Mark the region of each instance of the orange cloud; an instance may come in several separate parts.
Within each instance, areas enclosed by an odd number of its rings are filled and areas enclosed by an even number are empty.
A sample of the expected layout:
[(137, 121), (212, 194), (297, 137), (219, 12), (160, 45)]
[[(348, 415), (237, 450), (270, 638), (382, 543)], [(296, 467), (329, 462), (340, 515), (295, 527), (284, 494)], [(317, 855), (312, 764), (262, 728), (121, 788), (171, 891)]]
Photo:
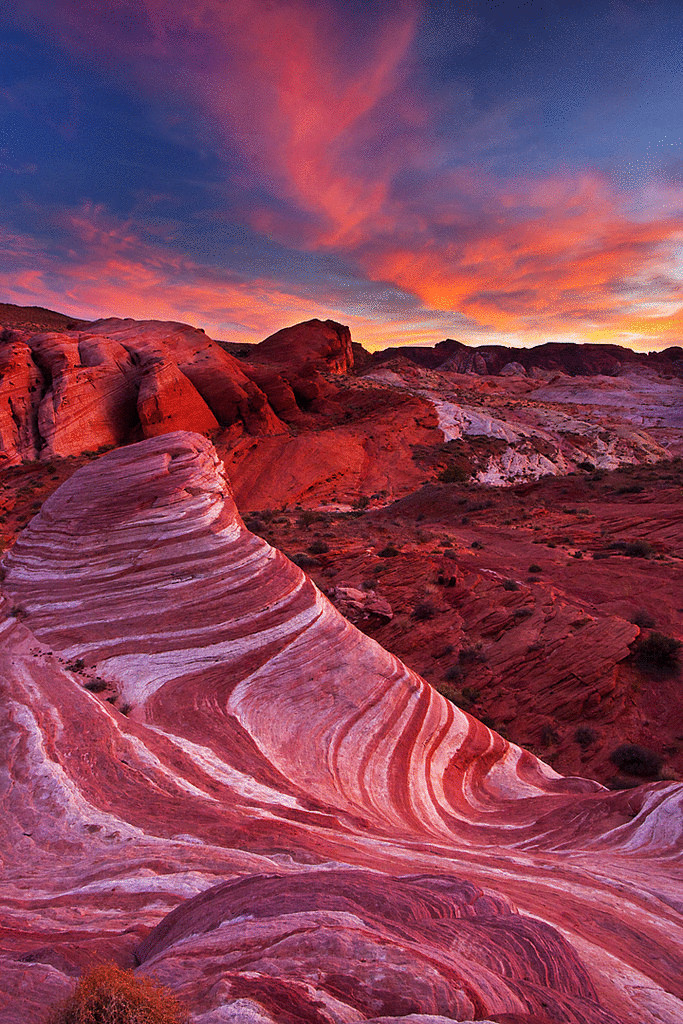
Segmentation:
[[(142, 240), (129, 222), (112, 223), (88, 204), (65, 215), (62, 227), (83, 242), (83, 260), (67, 256), (63, 271), (52, 261), (42, 277), (46, 284), (62, 279), (69, 291), (53, 300), (58, 307), (68, 300), (94, 312), (108, 309), (149, 316), (175, 315), (209, 325), (234, 324), (253, 336), (309, 315), (334, 315), (366, 332), (371, 344), (438, 339), (447, 333), (472, 341), (610, 337), (610, 330), (635, 345), (672, 343), (680, 326), (671, 309), (681, 291), (675, 246), (683, 235), (680, 193), (627, 195), (596, 174), (551, 174), (543, 179), (503, 181), (477, 167), (477, 145), (489, 146), (491, 133), (504, 138), (515, 119), (504, 110), (479, 115), (468, 95), (449, 98), (458, 113), (451, 132), (444, 97), (428, 96), (411, 79), (412, 46), (421, 10), (420, 0), (398, 0), (380, 20), (372, 9), (349, 16), (332, 0), (190, 0), (179, 6), (164, 0), (112, 0), (104, 5), (95, 0), (24, 0), (22, 6), (74, 51), (106, 63), (128, 87), (196, 116), (197, 135), (225, 153), (225, 181), (215, 219), (239, 222), (300, 252), (330, 253), (354, 276), (404, 292), (405, 313), (384, 317), (374, 290), (360, 309), (352, 293), (346, 303), (321, 278), (319, 297), (297, 283), (295, 271), (287, 284), (266, 275), (251, 281), (227, 269), (202, 267), (169, 246)], [(34, 295), (35, 276), (21, 279)]]
[[(418, 244), (369, 246), (361, 258), (367, 275), (375, 280), (389, 281), (415, 294), (434, 309), (457, 309), (478, 323), (503, 332), (530, 332), (536, 335), (574, 333), (582, 327), (589, 330), (609, 318), (621, 322), (626, 311), (645, 302), (663, 305), (678, 293), (678, 281), (665, 273), (675, 267), (676, 244), (683, 236), (683, 226), (675, 216), (645, 221), (627, 217), (619, 207), (619, 198), (596, 176), (578, 180), (547, 181), (528, 189), (520, 188), (515, 195), (491, 193), (491, 209), (480, 225), (453, 225), (452, 240), (423, 236)], [(648, 318), (638, 321), (651, 326), (657, 321)], [(639, 282), (637, 294), (632, 294), (635, 280)]]

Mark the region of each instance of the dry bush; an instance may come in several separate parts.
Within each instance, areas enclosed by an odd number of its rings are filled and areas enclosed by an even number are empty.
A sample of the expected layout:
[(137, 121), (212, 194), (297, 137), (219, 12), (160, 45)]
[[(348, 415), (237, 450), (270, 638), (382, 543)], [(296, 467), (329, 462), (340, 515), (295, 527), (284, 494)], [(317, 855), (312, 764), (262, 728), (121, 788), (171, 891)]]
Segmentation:
[(135, 976), (132, 972), (109, 963), (99, 965), (88, 971), (81, 979), (72, 995), (52, 1008), (45, 1024), (187, 1024), (190, 1016), (170, 991), (147, 978)]

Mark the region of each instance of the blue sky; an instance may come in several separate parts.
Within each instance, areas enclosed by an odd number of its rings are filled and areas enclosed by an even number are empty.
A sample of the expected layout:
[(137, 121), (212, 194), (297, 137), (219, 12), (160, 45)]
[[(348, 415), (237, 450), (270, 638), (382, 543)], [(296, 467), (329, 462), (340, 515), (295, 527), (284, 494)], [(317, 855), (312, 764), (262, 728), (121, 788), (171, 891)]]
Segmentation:
[(537, 3), (345, 3), (292, 0), (188, 0), (180, 9), (166, 1), (20, 0), (0, 14), (2, 53), (0, 64), (0, 300), (47, 306), (85, 317), (115, 315), (185, 320), (218, 337), (256, 340), (286, 324), (314, 316), (341, 319), (369, 347), (457, 338), (531, 345), (546, 340), (611, 341), (647, 349), (681, 343), (683, 214), (683, 5), (657, 2)]

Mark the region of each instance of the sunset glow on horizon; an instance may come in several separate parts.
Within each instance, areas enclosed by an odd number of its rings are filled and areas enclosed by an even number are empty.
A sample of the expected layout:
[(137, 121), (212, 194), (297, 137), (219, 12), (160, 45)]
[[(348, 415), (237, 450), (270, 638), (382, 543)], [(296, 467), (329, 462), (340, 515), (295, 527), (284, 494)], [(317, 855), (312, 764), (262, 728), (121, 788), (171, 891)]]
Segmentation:
[(609, 342), (647, 351), (683, 344), (683, 6), (657, 0), (599, 0), (595, 3), (507, 3), (398, 0), (393, 5), (326, 0), (189, 0), (180, 7), (165, 0), (21, 0), (0, 14), (4, 57), (0, 71), (0, 301), (49, 307), (87, 320), (111, 315), (186, 321), (221, 339), (254, 342), (290, 323), (314, 317), (338, 319), (368, 348), (456, 339), (468, 343), (538, 344), (546, 341)]

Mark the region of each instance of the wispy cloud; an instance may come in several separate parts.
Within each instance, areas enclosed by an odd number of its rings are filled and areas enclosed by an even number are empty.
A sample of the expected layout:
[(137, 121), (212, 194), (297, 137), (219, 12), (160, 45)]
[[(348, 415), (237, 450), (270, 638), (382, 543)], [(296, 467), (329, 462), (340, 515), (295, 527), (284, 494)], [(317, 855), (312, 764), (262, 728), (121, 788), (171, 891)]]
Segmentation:
[[(431, 82), (425, 61), (439, 53), (438, 41), (425, 34), (425, 8), (415, 0), (401, 0), (380, 17), (372, 6), (345, 8), (331, 0), (190, 0), (179, 7), (164, 0), (89, 0), (21, 1), (19, 15), (51, 32), (59, 45), (150, 105), (169, 133), (213, 150), (221, 178), (212, 184), (213, 208), (183, 216), (181, 195), (165, 223), (179, 226), (163, 235), (155, 197), (138, 190), (135, 223), (85, 199), (61, 214), (51, 211), (43, 256), (34, 252), (32, 267), (22, 268), (20, 256), (32, 238), (18, 238), (14, 274), (35, 294), (36, 270), (54, 304), (137, 315), (192, 317), (248, 333), (275, 327), (272, 316), (332, 315), (365, 325), (373, 340), (436, 340), (453, 326), (466, 341), (495, 338), (536, 341), (555, 336), (592, 337), (612, 330), (644, 348), (669, 341), (679, 323), (683, 197), (675, 174), (626, 188), (600, 170), (565, 166), (532, 173), (515, 164), (517, 154), (536, 146), (540, 114), (531, 97), (477, 99), (464, 73)], [(190, 218), (212, 226), (214, 240), (221, 224), (245, 227), (245, 270), (239, 269), (240, 249), (216, 246), (213, 260), (188, 244)], [(352, 287), (321, 273), (316, 293), (296, 268), (305, 256), (334, 258)], [(255, 251), (275, 245), (300, 255), (286, 275), (281, 265), (254, 273)], [(456, 51), (468, 48), (486, 33), (479, 17), (466, 26)]]

